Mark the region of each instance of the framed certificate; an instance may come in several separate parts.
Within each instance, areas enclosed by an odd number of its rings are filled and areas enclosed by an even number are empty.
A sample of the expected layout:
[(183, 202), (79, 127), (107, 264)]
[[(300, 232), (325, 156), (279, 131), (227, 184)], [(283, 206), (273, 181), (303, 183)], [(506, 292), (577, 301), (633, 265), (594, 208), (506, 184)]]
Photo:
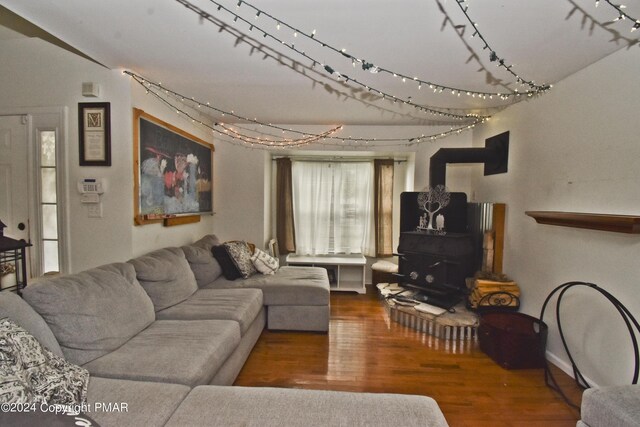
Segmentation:
[(79, 131), (79, 166), (111, 166), (110, 115), (110, 103), (78, 103), (78, 109)]

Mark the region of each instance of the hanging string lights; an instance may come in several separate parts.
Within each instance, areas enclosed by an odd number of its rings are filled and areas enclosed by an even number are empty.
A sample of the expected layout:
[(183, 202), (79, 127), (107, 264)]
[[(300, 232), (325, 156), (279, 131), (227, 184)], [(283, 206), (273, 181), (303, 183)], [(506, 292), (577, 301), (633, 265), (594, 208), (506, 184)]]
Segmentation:
[[(411, 106), (422, 112), (465, 122), (446, 131), (412, 137), (376, 139), (372, 138), (343, 137), (335, 135), (344, 128), (340, 125), (320, 133), (309, 133), (266, 123), (217, 108), (211, 105), (183, 95), (128, 71), (124, 72), (164, 104), (194, 123), (208, 128), (215, 134), (225, 138), (231, 138), (231, 142), (259, 148), (285, 148), (317, 143), (328, 145), (357, 147), (372, 143), (382, 146), (412, 145), (426, 141), (432, 141), (469, 130), (490, 118), (476, 114), (458, 114), (455, 109), (414, 104), (411, 96), (404, 99), (377, 89), (335, 69), (330, 65), (316, 59), (294, 44), (257, 25), (259, 19), (264, 16), (274, 22), (276, 31), (286, 28), (292, 33), (293, 39), (305, 38), (349, 60), (354, 68), (359, 68), (374, 75), (386, 74), (413, 85), (419, 90), (427, 87), (437, 93), (450, 93), (459, 97), (463, 95), (483, 99), (518, 100), (543, 93), (551, 89), (552, 85), (538, 84), (517, 74), (513, 64), (509, 63), (491, 47), (469, 14), (469, 0), (454, 0), (472, 27), (472, 37), (482, 41), (482, 49), (489, 52), (489, 60), (497, 66), (507, 71), (524, 90), (515, 89), (509, 93), (511, 83), (505, 83), (505, 92), (486, 92), (469, 90), (435, 83), (416, 76), (412, 77), (386, 68), (331, 45), (318, 38), (316, 29), (310, 32), (304, 31), (265, 11), (244, 0), (237, 0), (236, 11), (245, 5), (255, 13), (251, 22), (215, 0), (209, 0), (219, 12), (223, 11), (231, 15), (234, 23), (241, 22), (248, 25), (249, 29), (293, 51), (312, 62), (311, 68), (321, 76), (324, 72), (342, 82), (357, 86), (369, 92), (372, 96)], [(640, 29), (640, 21), (629, 15), (624, 4), (616, 4), (609, 0), (595, 0), (596, 7), (603, 1), (616, 10), (618, 16), (610, 22), (626, 21), (631, 23), (631, 33)], [(175, 0), (199, 16), (201, 22), (208, 21), (212, 23), (223, 22), (187, 0)], [(249, 128), (238, 125), (212, 121), (210, 116), (200, 113), (207, 109), (223, 116), (227, 115), (240, 122), (245, 122), (256, 128)], [(286, 134), (297, 135), (293, 137), (276, 135), (257, 129), (264, 127)], [(468, 30), (467, 25), (459, 25), (454, 28), (463, 27)]]
[[(417, 124), (424, 124), (428, 121), (433, 126), (451, 124), (449, 119), (436, 120), (425, 117), (416, 117), (411, 110), (399, 111), (384, 106), (377, 102), (381, 99), (377, 95), (361, 90), (355, 90), (343, 82), (337, 82), (339, 85), (329, 85), (324, 80), (330, 77), (323, 72), (312, 68), (277, 51), (258, 40), (248, 37), (233, 27), (218, 19), (212, 19), (211, 23), (219, 28), (218, 32), (226, 32), (236, 39), (236, 45), (243, 43), (250, 47), (249, 56), (251, 56), (256, 52), (260, 52), (264, 60), (269, 59), (310, 81), (314, 90), (318, 84), (332, 95), (361, 104), (368, 108), (375, 108), (382, 113), (418, 122)], [(505, 106), (483, 108), (485, 115), (490, 115), (505, 108)], [(450, 109), (451, 112), (463, 113), (469, 110), (461, 109)]]
[(549, 85), (537, 85), (534, 81), (523, 78), (513, 70), (513, 65), (506, 62), (504, 58), (498, 55), (494, 49), (489, 45), (485, 38), (478, 29), (477, 23), (473, 21), (469, 15), (468, 10), (469, 7), (467, 3), (468, 0), (456, 0), (456, 3), (459, 7), (469, 22), (473, 27), (474, 32), (472, 36), (473, 37), (477, 36), (479, 40), (481, 40), (483, 44), (483, 50), (489, 50), (489, 60), (492, 62), (496, 62), (498, 66), (504, 69), (514, 77), (516, 78), (516, 82), (522, 85), (531, 88), (529, 89), (535, 93), (545, 92), (553, 86)]
[[(307, 59), (312, 61), (312, 68), (319, 65), (323, 69), (330, 75), (364, 89), (392, 102), (399, 103), (410, 106), (424, 113), (459, 120), (475, 120), (483, 117), (476, 114), (458, 114), (444, 109), (416, 104), (411, 98), (403, 99), (364, 83), (342, 72), (337, 71), (335, 68), (312, 57), (300, 49), (295, 47), (293, 43), (288, 44), (283, 40), (264, 29), (242, 17), (228, 8), (214, 0), (209, 1), (216, 5), (218, 11), (224, 11), (234, 17), (234, 22), (239, 20), (248, 25), (251, 31), (255, 29), (263, 34), (263, 37), (272, 39)], [(207, 12), (186, 0), (175, 0), (179, 3), (199, 15), (201, 20), (213, 22), (213, 17)], [(453, 89), (451, 93), (458, 96), (462, 94), (459, 90)], [(444, 87), (439, 88), (435, 91), (443, 91)], [(238, 7), (244, 2), (238, 1)], [(279, 20), (276, 28), (282, 23)]]
[(640, 20), (634, 18), (627, 14), (624, 10), (627, 6), (623, 4), (615, 4), (609, 0), (595, 0), (595, 7), (599, 6), (600, 1), (604, 1), (612, 7), (618, 12), (618, 16), (611, 22), (617, 22), (623, 20), (628, 20), (634, 23), (630, 31), (634, 32), (640, 28)]
[[(504, 100), (526, 96), (535, 95), (548, 89), (548, 87), (540, 86), (536, 86), (531, 89), (524, 92), (513, 91), (511, 92), (496, 92), (478, 91), (440, 84), (421, 78), (414, 76), (410, 76), (372, 63), (362, 58), (357, 57), (348, 53), (344, 48), (339, 49), (332, 45), (321, 40), (317, 37), (315, 29), (309, 33), (291, 25), (267, 12), (244, 0), (239, 0), (236, 9), (245, 5), (255, 11), (255, 20), (264, 15), (275, 22), (277, 31), (282, 27), (286, 27), (293, 33), (293, 37), (296, 38), (300, 35), (320, 45), (324, 48), (328, 49), (351, 60), (353, 68), (359, 65), (362, 70), (368, 71), (373, 74), (386, 74), (401, 79), (403, 83), (409, 81), (414, 83), (418, 90), (428, 87), (436, 93), (449, 92), (455, 95), (464, 95), (475, 98), (488, 99), (498, 98)], [(212, 3), (217, 4), (220, 11), (221, 5), (214, 0), (208, 0)], [(238, 16), (234, 14), (234, 22)]]
[[(448, 130), (431, 134), (400, 138), (374, 138), (342, 137), (334, 135), (344, 127), (338, 126), (321, 133), (310, 133), (259, 121), (255, 118), (244, 117), (232, 111), (226, 111), (214, 106), (209, 102), (204, 102), (182, 94), (165, 86), (158, 82), (154, 82), (130, 71), (123, 71), (123, 74), (130, 76), (133, 80), (144, 88), (147, 94), (151, 95), (180, 115), (189, 119), (192, 123), (205, 127), (220, 136), (232, 138), (233, 142), (239, 142), (252, 147), (271, 149), (272, 148), (293, 148), (314, 143), (320, 143), (326, 145), (358, 147), (374, 143), (378, 146), (414, 145), (426, 141), (433, 141), (469, 130), (489, 119), (488, 117), (478, 117), (471, 123), (456, 127), (452, 127)], [(235, 126), (220, 122), (214, 122), (212, 126), (206, 122), (204, 118), (199, 118), (197, 113), (188, 112), (187, 105), (193, 110), (198, 112), (209, 110), (224, 116), (230, 116), (241, 121), (249, 123), (259, 128), (264, 127), (279, 131), (283, 134), (291, 134), (300, 135), (299, 138), (278, 137), (260, 132), (255, 129), (246, 129), (246, 131), (258, 133), (263, 136), (255, 136), (239, 130), (245, 130), (240, 126)]]
[[(567, 0), (572, 7), (564, 19), (568, 21), (575, 13), (579, 13), (581, 16), (579, 23), (581, 28), (583, 29), (587, 28), (587, 23), (590, 23), (588, 27), (591, 33), (597, 27), (611, 36), (610, 42), (617, 45), (624, 44), (629, 48), (635, 45), (640, 46), (640, 39), (636, 39), (624, 36), (617, 30), (613, 27), (614, 21), (603, 21), (597, 20), (585, 9), (577, 3), (580, 0)], [(629, 22), (629, 18), (625, 18), (624, 22)], [(621, 20), (616, 21), (621, 23)]]
[[(295, 147), (312, 143), (324, 139), (342, 129), (341, 125), (319, 134), (310, 134), (281, 127), (275, 125), (262, 123), (256, 120), (243, 117), (232, 112), (227, 112), (217, 108), (208, 103), (199, 102), (193, 98), (188, 98), (174, 91), (164, 87), (159, 83), (152, 82), (130, 71), (123, 71), (123, 74), (129, 75), (136, 82), (145, 88), (146, 92), (154, 96), (177, 113), (189, 118), (192, 122), (203, 126), (220, 135), (225, 135), (251, 145), (255, 144), (274, 147)], [(206, 123), (194, 114), (175, 104), (168, 100), (163, 94), (178, 99), (183, 103), (190, 101), (197, 105), (197, 109), (204, 107), (225, 115), (229, 115), (236, 118), (280, 130), (284, 133), (288, 132), (294, 134), (303, 135), (298, 138), (261, 138), (246, 134), (235, 130), (229, 125), (222, 122), (216, 122), (212, 125)]]

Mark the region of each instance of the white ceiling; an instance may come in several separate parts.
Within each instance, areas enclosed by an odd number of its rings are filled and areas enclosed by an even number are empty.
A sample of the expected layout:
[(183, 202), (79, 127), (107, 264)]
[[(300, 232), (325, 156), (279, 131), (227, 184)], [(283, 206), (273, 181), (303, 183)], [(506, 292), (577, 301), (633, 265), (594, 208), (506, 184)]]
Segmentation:
[[(209, 0), (181, 0), (209, 13), (214, 23), (204, 20), (176, 0), (63, 0), (0, 0), (2, 5), (107, 67), (130, 70), (189, 97), (265, 122), (296, 124), (437, 124), (447, 120), (371, 94), (352, 83), (339, 82), (319, 65), (312, 69), (311, 61), (263, 35), (262, 31), (234, 18)], [(250, 0), (251, 4), (306, 33), (316, 30), (316, 39), (384, 68), (448, 86), (480, 91), (503, 92), (519, 87), (512, 76), (489, 60), (489, 53), (477, 36), (472, 38), (471, 26), (454, 0)], [(593, 0), (470, 0), (468, 12), (489, 45), (523, 78), (541, 84), (554, 84), (618, 49), (627, 48), (638, 54), (637, 38), (640, 32), (630, 32), (632, 25), (628, 20), (609, 24), (618, 13), (603, 0), (597, 9)], [(281, 26), (263, 14), (257, 20), (255, 10), (237, 0), (214, 0), (237, 14), (334, 69), (386, 93), (434, 108), (481, 112), (483, 108), (505, 106), (508, 102), (453, 95), (448, 90), (436, 95), (426, 87), (418, 91), (417, 84), (381, 73), (374, 74), (352, 66), (351, 60)], [(629, 5), (626, 10), (629, 15), (640, 18), (640, 4)]]

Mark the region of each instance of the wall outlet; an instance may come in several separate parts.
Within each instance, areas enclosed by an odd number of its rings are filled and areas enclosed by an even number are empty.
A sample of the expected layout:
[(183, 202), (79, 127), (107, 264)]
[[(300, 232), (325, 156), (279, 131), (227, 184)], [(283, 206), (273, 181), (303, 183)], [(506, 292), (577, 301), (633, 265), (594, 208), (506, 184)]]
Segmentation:
[(88, 217), (91, 218), (102, 218), (103, 216), (102, 203), (100, 202), (98, 203), (92, 204), (88, 204)]

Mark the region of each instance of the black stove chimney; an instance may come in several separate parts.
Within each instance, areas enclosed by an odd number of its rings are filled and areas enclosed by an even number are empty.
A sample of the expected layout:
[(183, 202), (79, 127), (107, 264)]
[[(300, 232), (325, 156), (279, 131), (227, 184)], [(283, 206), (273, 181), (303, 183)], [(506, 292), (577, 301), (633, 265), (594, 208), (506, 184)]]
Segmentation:
[(446, 177), (446, 163), (484, 163), (484, 176), (507, 172), (509, 140), (509, 131), (503, 133), (487, 139), (484, 148), (442, 148), (435, 153), (430, 159), (429, 180), (429, 187), (434, 188), (438, 185), (445, 185)]

